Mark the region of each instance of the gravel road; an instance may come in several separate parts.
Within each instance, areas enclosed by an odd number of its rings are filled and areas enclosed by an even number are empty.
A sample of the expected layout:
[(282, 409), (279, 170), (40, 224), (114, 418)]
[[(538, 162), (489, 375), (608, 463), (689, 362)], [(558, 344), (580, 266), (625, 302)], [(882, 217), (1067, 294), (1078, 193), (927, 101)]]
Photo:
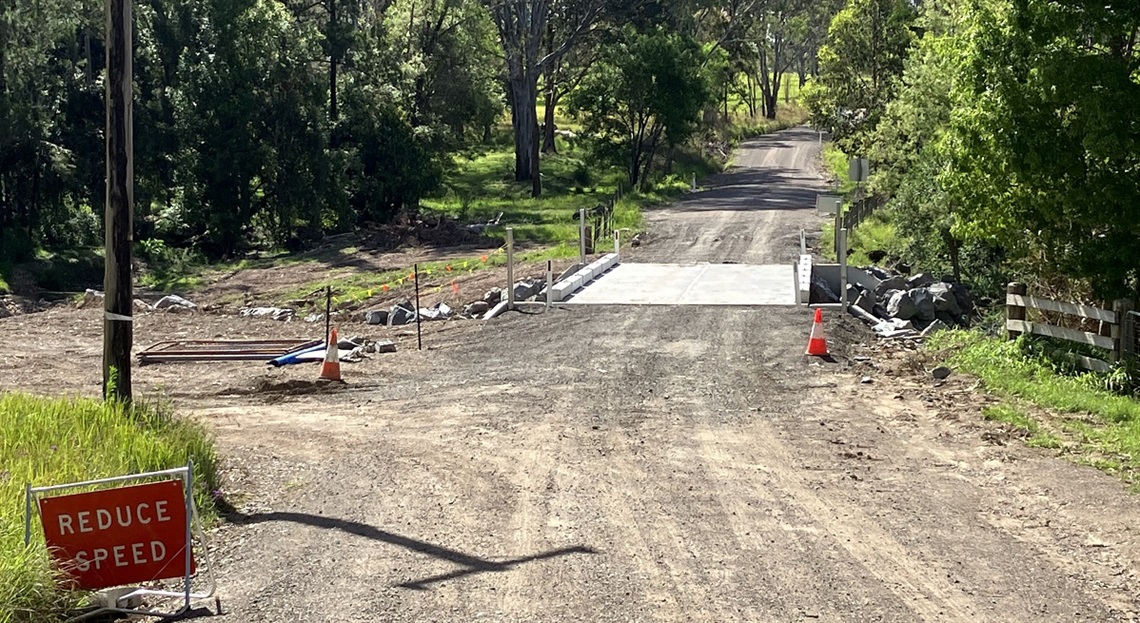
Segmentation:
[[(425, 352), (407, 351), (347, 368), (348, 389), (318, 396), (222, 397), (187, 405), (216, 430), (227, 467), (226, 492), (238, 511), (214, 535), (221, 596), (230, 619), (240, 621), (1126, 621), (1138, 617), (1136, 520), (1140, 505), (1113, 477), (1067, 462), (1046, 451), (986, 441), (975, 407), (956, 418), (917, 391), (893, 389), (886, 377), (866, 386), (837, 364), (821, 364), (802, 356), (811, 317), (804, 308), (578, 308), (514, 314), (466, 330), (439, 333)], [(751, 141), (739, 150), (735, 168), (677, 204), (651, 212), (648, 243), (632, 252), (632, 261), (790, 263), (798, 251), (798, 230), (819, 228), (812, 205), (818, 189), (816, 134), (799, 128)], [(833, 320), (834, 332), (856, 330)]]

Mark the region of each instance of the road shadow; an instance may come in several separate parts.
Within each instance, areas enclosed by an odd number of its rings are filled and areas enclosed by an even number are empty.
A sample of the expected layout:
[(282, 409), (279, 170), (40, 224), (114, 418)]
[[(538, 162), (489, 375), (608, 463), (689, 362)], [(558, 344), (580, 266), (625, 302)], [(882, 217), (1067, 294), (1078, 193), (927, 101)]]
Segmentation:
[(645, 212), (666, 211), (703, 212), (710, 211), (814, 210), (818, 194), (827, 190), (817, 179), (802, 171), (770, 167), (766, 168), (741, 168), (718, 175), (715, 179), (710, 181), (710, 186), (687, 194), (674, 203), (647, 208)]
[(330, 517), (293, 512), (276, 512), (245, 514), (230, 507), (222, 509), (223, 516), (233, 524), (244, 525), (271, 522), (286, 522), (302, 524), (323, 529), (336, 530), (372, 540), (386, 543), (454, 563), (462, 567), (454, 571), (394, 585), (413, 590), (428, 590), (431, 584), (481, 573), (508, 571), (519, 565), (529, 562), (577, 554), (598, 554), (597, 550), (583, 544), (500, 561), (491, 560), (386, 531), (364, 523)]

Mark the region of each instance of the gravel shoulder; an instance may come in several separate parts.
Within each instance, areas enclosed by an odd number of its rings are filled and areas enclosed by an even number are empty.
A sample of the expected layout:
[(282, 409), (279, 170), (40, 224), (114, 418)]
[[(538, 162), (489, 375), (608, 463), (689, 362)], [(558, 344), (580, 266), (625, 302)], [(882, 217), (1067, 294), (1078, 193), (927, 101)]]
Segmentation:
[[(213, 427), (226, 464), (224, 491), (236, 510), (212, 535), (223, 603), (231, 619), (243, 621), (1131, 621), (1138, 618), (1139, 501), (1110, 476), (1003, 438), (977, 414), (983, 400), (967, 378), (936, 387), (923, 374), (878, 370), (871, 385), (844, 363), (822, 363), (802, 356), (811, 317), (804, 308), (574, 308), (512, 313), (490, 322), (434, 324), (424, 352), (408, 348), (345, 368), (346, 388), (313, 394), (272, 390), (315, 373), (310, 369), (264, 372), (252, 364), (215, 365), (198, 384), (172, 366), (143, 368), (139, 381), (166, 390), (180, 407)], [(791, 263), (801, 226), (815, 232), (816, 134), (798, 128), (744, 144), (736, 168), (712, 181), (710, 189), (650, 214), (646, 244), (632, 252), (632, 261)], [(0, 367), (6, 385), (48, 390), (53, 375), (62, 388), (98, 366), (98, 340), (88, 327), (98, 315), (71, 310), (26, 316), (19, 331), (11, 318), (0, 321), (0, 340), (11, 347), (36, 336), (67, 348), (67, 363), (38, 351)], [(861, 327), (834, 318), (827, 325), (839, 353), (861, 339)], [(206, 317), (197, 320), (224, 334), (254, 321)]]

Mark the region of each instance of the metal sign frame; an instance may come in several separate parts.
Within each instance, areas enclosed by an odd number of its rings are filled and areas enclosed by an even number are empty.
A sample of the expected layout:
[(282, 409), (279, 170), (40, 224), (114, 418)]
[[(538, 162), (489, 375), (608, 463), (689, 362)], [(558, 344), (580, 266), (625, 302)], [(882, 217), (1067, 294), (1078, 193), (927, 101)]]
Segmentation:
[(869, 160), (866, 158), (851, 158), (849, 161), (849, 177), (852, 182), (864, 182), (868, 181), (870, 171)]
[(842, 196), (831, 194), (817, 194), (816, 209), (818, 215), (835, 215), (841, 212)]
[[(217, 614), (221, 613), (220, 599), (216, 595), (217, 584), (204, 530), (194, 501), (193, 490), (193, 462), (188, 460), (186, 467), (58, 485), (35, 487), (28, 483), (25, 489), (25, 546), (30, 546), (33, 508), (38, 509), (38, 502), (42, 494), (64, 490), (95, 487), (105, 485), (174, 476), (182, 480), (186, 499), (185, 504), (186, 515), (185, 566), (182, 578), (184, 587), (182, 591), (174, 591), (144, 588), (139, 588), (116, 598), (114, 607), (106, 606), (69, 619), (68, 623), (81, 621), (103, 613), (112, 612), (166, 618), (179, 617), (189, 612), (193, 601), (214, 600)], [(183, 599), (183, 606), (176, 611), (172, 612), (117, 607), (122, 600), (146, 595)], [(206, 590), (202, 592), (193, 592), (192, 579), (195, 575), (191, 570), (195, 532), (201, 546), (201, 556), (205, 564), (206, 572), (202, 574), (200, 568), (197, 576), (206, 575)]]

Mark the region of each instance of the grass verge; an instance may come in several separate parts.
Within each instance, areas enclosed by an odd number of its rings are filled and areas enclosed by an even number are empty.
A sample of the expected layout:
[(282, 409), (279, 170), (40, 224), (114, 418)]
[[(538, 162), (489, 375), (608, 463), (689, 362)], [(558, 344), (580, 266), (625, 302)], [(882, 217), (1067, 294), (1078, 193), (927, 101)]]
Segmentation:
[(1039, 356), (1026, 355), (1028, 337), (1008, 341), (988, 336), (978, 331), (955, 330), (939, 332), (930, 338), (926, 347), (946, 355), (946, 364), (980, 378), (988, 389), (1002, 398), (1002, 403), (987, 410), (983, 415), (990, 419), (1006, 422), (1026, 430), (1028, 443), (1042, 447), (1061, 447), (1080, 461), (1118, 475), (1134, 487), (1140, 486), (1140, 402), (1130, 397), (1118, 395), (1103, 388), (1104, 378), (1092, 373), (1071, 376), (1058, 373), (1049, 361)]
[[(894, 224), (883, 214), (876, 212), (853, 230), (848, 232), (848, 248), (852, 251), (847, 260), (850, 265), (864, 266), (872, 264), (867, 252), (874, 250), (884, 250), (890, 252), (896, 252), (902, 248), (902, 241)], [(832, 143), (824, 145), (823, 156), (824, 164), (836, 181), (837, 192), (844, 197), (845, 208), (854, 195), (857, 183), (851, 181), (849, 174), (848, 157)], [(829, 219), (822, 225), (821, 242), (821, 252), (824, 257), (836, 258), (834, 235), (835, 227), (833, 219)]]
[(0, 623), (58, 621), (58, 614), (77, 603), (78, 595), (57, 591), (45, 548), (34, 524), (32, 546), (24, 547), (24, 488), (27, 483), (42, 486), (177, 467), (193, 458), (199, 507), (206, 517), (212, 514), (212, 493), (217, 485), (217, 459), (210, 439), (203, 428), (189, 421), (173, 418), (168, 408), (137, 406), (130, 410), (88, 399), (45, 398), (16, 393), (0, 393), (0, 508)]

